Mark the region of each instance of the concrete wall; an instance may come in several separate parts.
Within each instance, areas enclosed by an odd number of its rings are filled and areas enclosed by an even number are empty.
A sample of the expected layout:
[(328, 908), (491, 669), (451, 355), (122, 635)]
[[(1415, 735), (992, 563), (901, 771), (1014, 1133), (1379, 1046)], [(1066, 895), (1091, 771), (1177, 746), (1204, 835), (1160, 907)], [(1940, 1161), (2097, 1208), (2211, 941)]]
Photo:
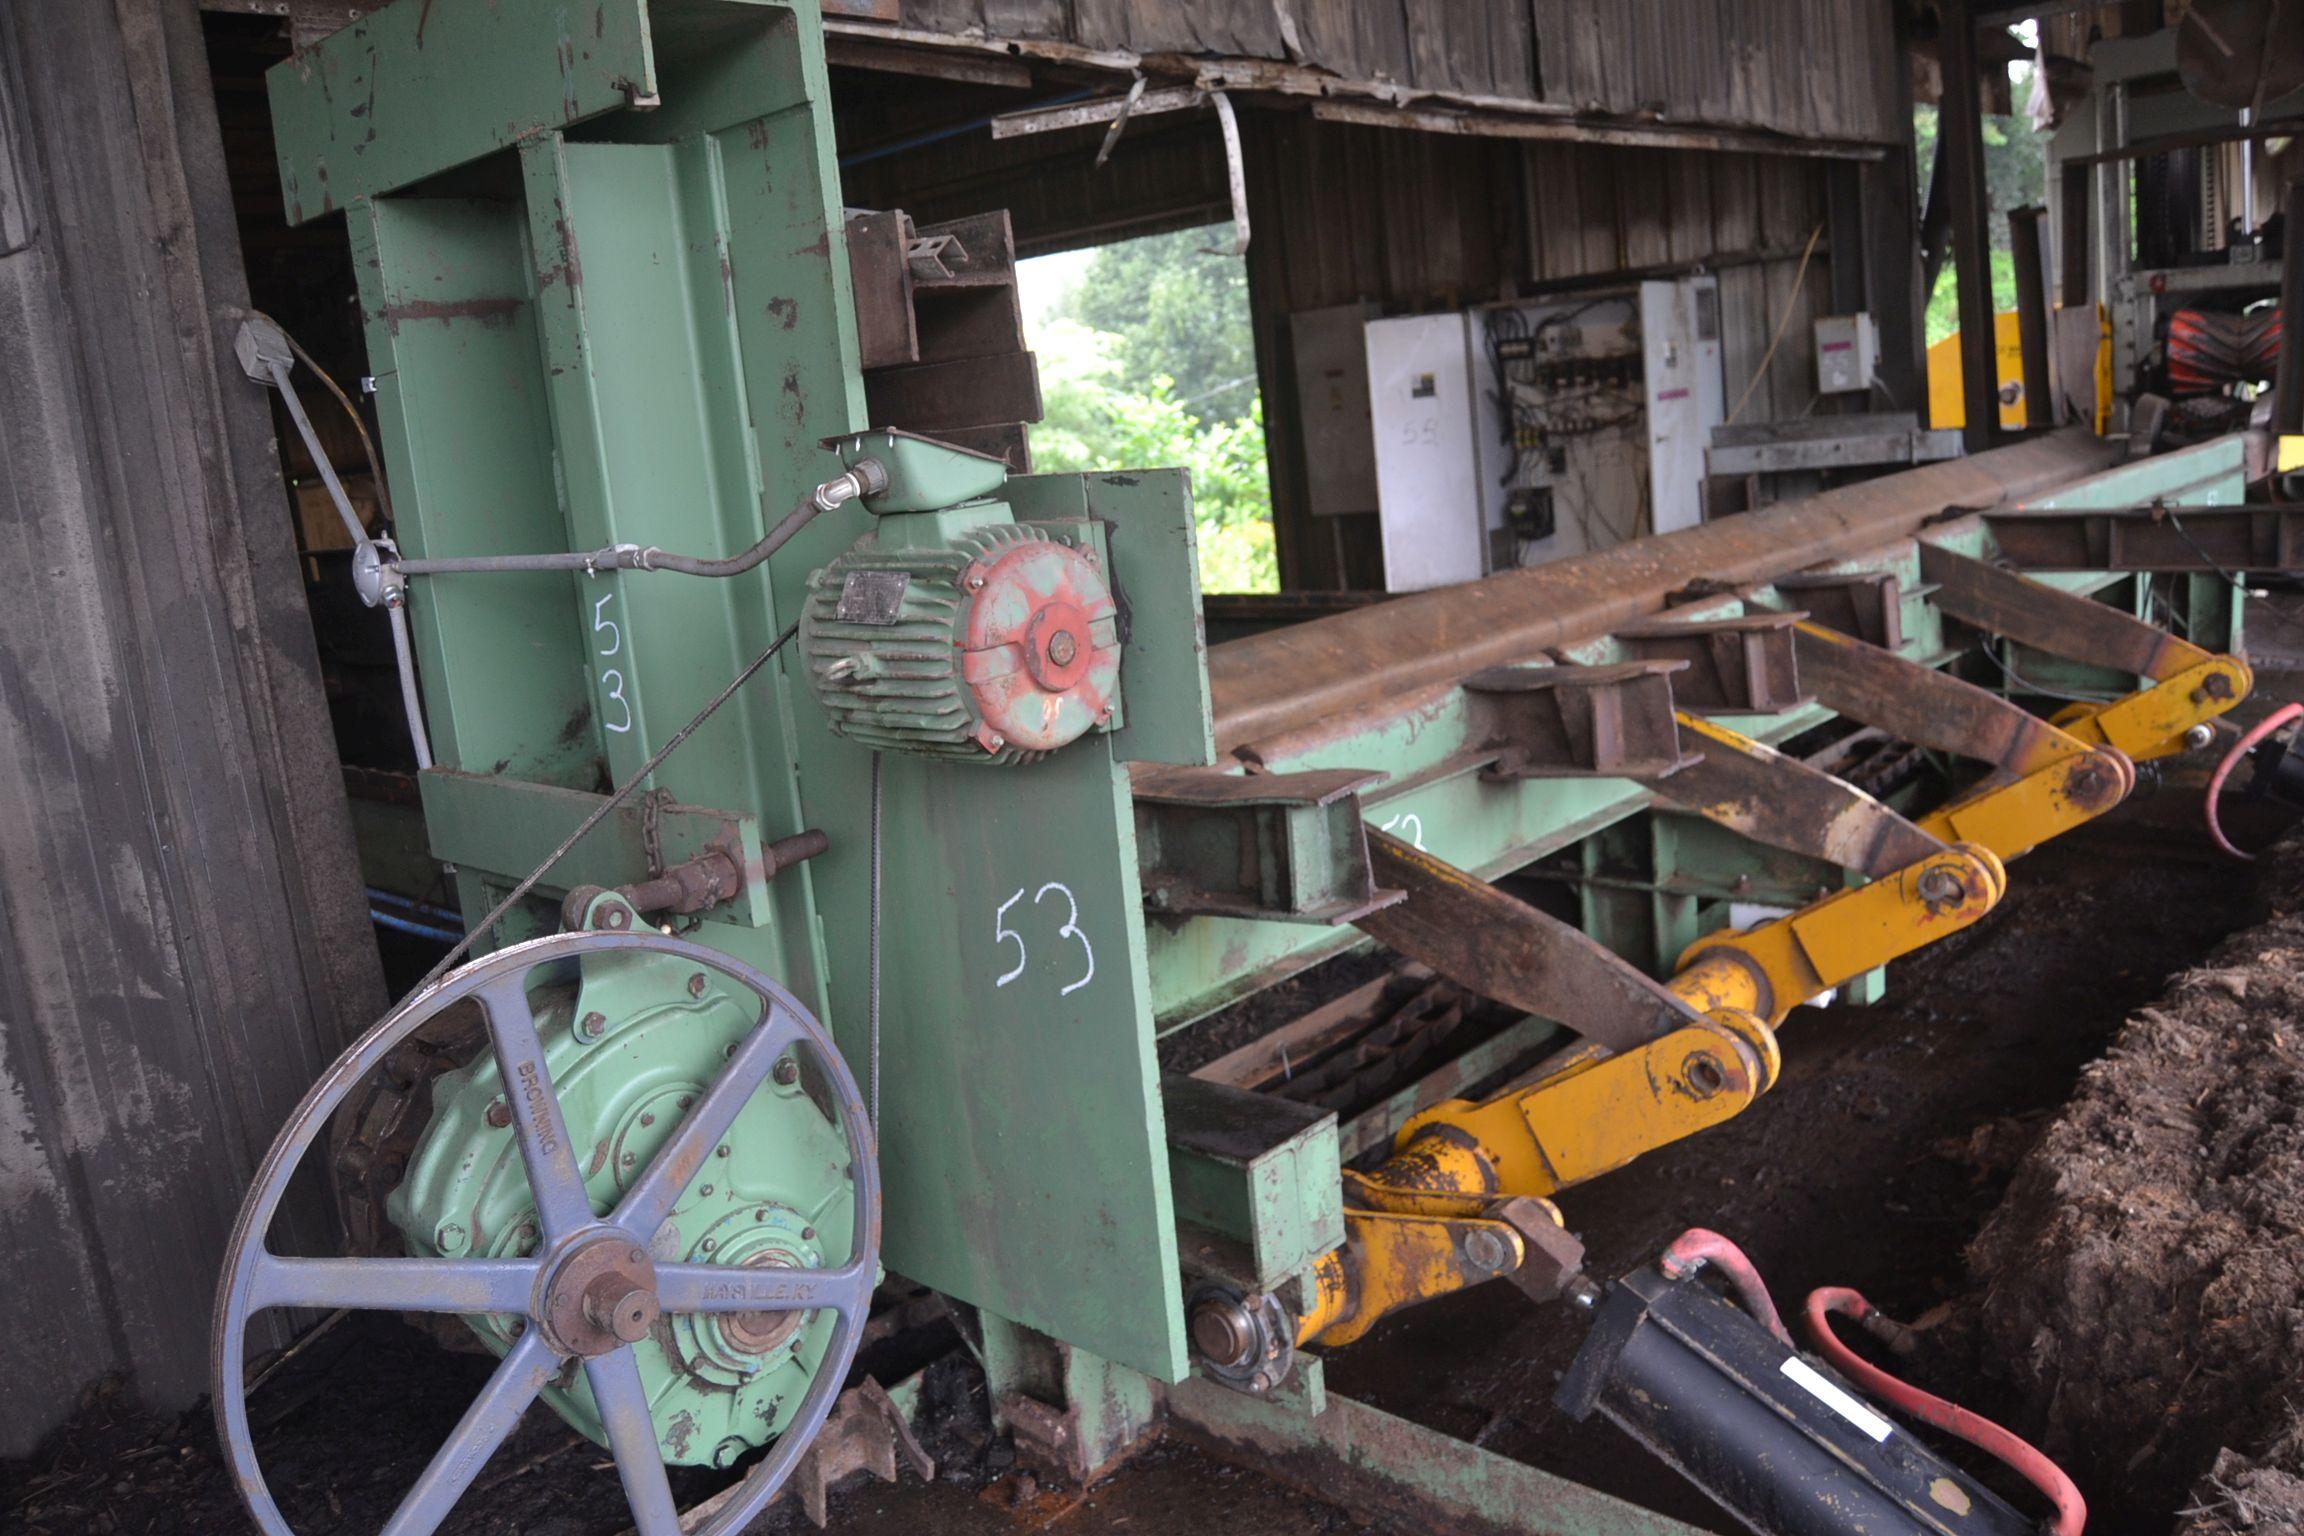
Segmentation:
[[(11, 0), (0, 8), (0, 1050), (0, 1291), (13, 1301), (0, 1410), (0, 1455), (25, 1453), (103, 1373), (126, 1372), (153, 1407), (181, 1410), (205, 1393), (212, 1283), (245, 1179), (300, 1093), (383, 1002), (264, 396), (233, 365), (229, 342), (245, 295), (193, 0)], [(279, 1225), (282, 1251), (331, 1252), (334, 1226), (315, 1184)]]

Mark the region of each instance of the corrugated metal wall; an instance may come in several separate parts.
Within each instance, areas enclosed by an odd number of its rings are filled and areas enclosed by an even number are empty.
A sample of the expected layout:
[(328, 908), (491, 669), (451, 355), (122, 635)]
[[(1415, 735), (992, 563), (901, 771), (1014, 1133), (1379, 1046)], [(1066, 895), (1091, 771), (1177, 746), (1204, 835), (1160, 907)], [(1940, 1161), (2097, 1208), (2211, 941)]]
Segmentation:
[(1372, 0), (903, 0), (903, 22), (923, 30), (1069, 43), (1088, 48), (1294, 61), (1354, 81), (1386, 82), (1418, 91), (1513, 98), (1617, 114), (1661, 112), (1673, 120), (1887, 143), (1909, 131), (1894, 119), (1894, 9), (1888, 0), (1525, 0), (1438, 4)]
[[(191, 8), (15, 0), (0, 5), (0, 567), (9, 573), (0, 613), (0, 1290), (11, 1302), (0, 1404), (0, 1455), (23, 1454), (104, 1372), (126, 1372), (154, 1408), (182, 1410), (207, 1391), (209, 1298), (242, 1185), (287, 1112), (345, 1041), (381, 1009), (382, 992), (264, 396), (231, 362), (232, 313), (247, 302), (196, 14)], [(332, 1252), (335, 1228), (316, 1185), (283, 1213), (282, 1251)]]

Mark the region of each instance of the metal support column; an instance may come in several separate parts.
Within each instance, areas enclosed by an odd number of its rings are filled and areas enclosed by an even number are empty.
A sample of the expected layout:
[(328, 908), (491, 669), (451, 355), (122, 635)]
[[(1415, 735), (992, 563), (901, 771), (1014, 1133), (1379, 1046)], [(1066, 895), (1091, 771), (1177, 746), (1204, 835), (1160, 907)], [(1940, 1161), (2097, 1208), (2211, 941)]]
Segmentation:
[[(2284, 248), (2279, 304), (2283, 321), (2304, 312), (2304, 235), (2299, 235), (2299, 220), (2304, 218), (2304, 180), (2292, 180), (2285, 189)], [(2274, 434), (2293, 434), (2304, 430), (2304, 346), (2288, 345), (2284, 337), (2275, 374), (2271, 427)]]
[(1958, 290), (1965, 445), (1971, 454), (1989, 448), (1995, 440), (1998, 416), (1993, 311), (1987, 225), (1988, 211), (1976, 40), (1970, 0), (1943, 0), (1939, 43), (1943, 86), (1938, 119)]
[(2038, 430), (2054, 426), (2060, 414), (2051, 379), (2051, 350), (2049, 304), (2041, 227), (2044, 209), (2034, 206), (2009, 210), (2008, 219), (2013, 260), (2026, 428)]

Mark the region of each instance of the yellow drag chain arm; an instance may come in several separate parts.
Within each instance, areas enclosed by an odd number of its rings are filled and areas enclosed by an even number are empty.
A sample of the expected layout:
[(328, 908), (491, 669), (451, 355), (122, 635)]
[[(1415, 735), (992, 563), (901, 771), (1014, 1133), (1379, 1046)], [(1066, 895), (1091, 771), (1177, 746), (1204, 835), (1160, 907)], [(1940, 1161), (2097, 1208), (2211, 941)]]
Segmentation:
[(1566, 1018), (1592, 1038), (1482, 1102), (1448, 1100), (1407, 1121), (1382, 1166), (1344, 1177), (1347, 1244), (1323, 1258), (1306, 1284), (1298, 1343), (1349, 1343), (1389, 1312), (1506, 1273), (1536, 1295), (1555, 1294), (1582, 1258), (1545, 1197), (1738, 1114), (1774, 1082), (1780, 1064), (1773, 1030), (1795, 1006), (1974, 923), (2005, 893), (2005, 862), (2116, 806), (2135, 786), (2134, 763), (2184, 750), (2199, 727), (2244, 699), (2253, 683), (2245, 662), (2209, 653), (2099, 604), (1946, 551), (1923, 550), (1944, 608), (1970, 624), (2057, 654), (2085, 648), (2095, 660), (2154, 680), (2129, 696), (2041, 721), (1994, 694), (1814, 624), (1799, 625), (1802, 664), (1827, 703), (1844, 715), (1992, 765), (1996, 773), (1979, 789), (1911, 824), (1853, 790), (1833, 798), (1794, 775), (1804, 806), (1771, 805), (1763, 789), (1772, 753), (1702, 720), (1681, 715), (1681, 730), (1718, 757), (1720, 772), (1659, 792), (1772, 845), (1840, 850), (1844, 867), (1879, 869), (1884, 853), (1941, 845), (1873, 879), (1752, 929), (1711, 934), (1689, 947), (1664, 990), (1683, 1013), (1644, 1011), (1640, 1028)]
[[(1313, 1302), (1300, 1323), (1299, 1342), (1347, 1343), (1388, 1312), (1503, 1273), (1519, 1274), (1525, 1247), (1559, 1233), (1557, 1214), (1540, 1197), (1622, 1166), (1645, 1152), (1732, 1117), (1774, 1082), (1780, 1063), (1772, 1026), (1796, 1005), (1978, 920), (2005, 891), (2005, 872), (1989, 850), (1954, 846), (1866, 886), (1835, 893), (1783, 918), (1751, 930), (1713, 934), (1692, 947), (1666, 989), (1702, 1016), (1647, 1043), (1610, 1054), (1597, 1045), (1581, 1048), (1533, 1082), (1511, 1086), (1485, 1102), (1445, 1101), (1403, 1125), (1392, 1158), (1371, 1173), (1345, 1176), (1347, 1243), (1316, 1269)], [(1490, 1263), (1508, 1238), (1514, 1262), (1508, 1267)]]
[(2212, 656), (2125, 697), (2102, 706), (2084, 705), (2059, 713), (2056, 722), (2075, 737), (2120, 751), (2134, 761), (2145, 761), (2172, 755), (2187, 748), (2187, 733), (2232, 709), (2253, 690), (2252, 671), (2236, 656)]

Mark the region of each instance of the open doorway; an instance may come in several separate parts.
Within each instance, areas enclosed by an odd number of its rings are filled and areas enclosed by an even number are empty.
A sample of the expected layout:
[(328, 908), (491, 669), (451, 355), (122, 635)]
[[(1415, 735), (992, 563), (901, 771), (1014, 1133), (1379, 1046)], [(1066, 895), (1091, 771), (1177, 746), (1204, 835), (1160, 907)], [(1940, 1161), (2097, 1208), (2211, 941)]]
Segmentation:
[(1026, 260), (1017, 269), (1028, 343), (1037, 359), (1045, 416), (1031, 431), (1035, 469), (1053, 472), (1180, 466), (1191, 470), (1203, 590), (1212, 593), (1271, 593), (1279, 590), (1261, 398), (1255, 362), (1245, 259), (1232, 254), (1232, 225), (1223, 223)]

